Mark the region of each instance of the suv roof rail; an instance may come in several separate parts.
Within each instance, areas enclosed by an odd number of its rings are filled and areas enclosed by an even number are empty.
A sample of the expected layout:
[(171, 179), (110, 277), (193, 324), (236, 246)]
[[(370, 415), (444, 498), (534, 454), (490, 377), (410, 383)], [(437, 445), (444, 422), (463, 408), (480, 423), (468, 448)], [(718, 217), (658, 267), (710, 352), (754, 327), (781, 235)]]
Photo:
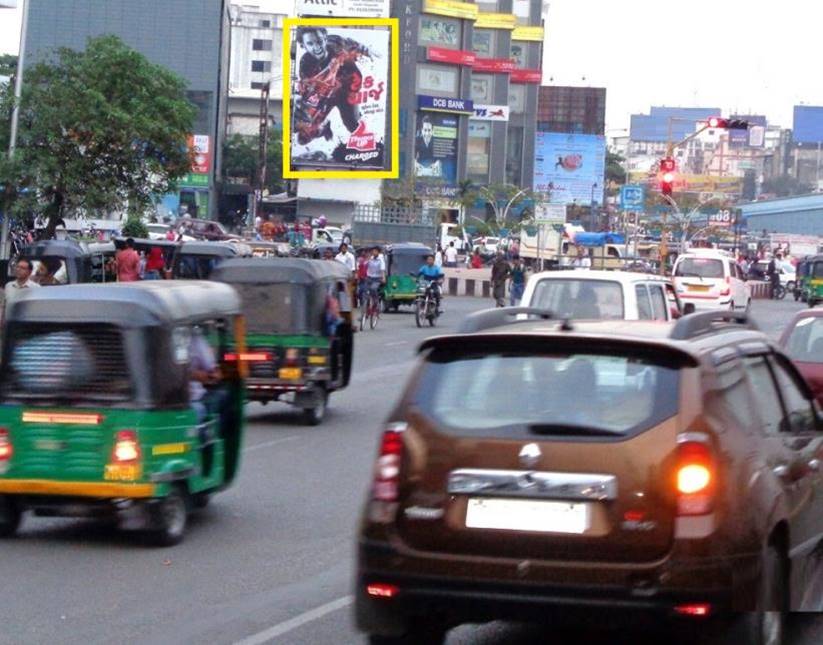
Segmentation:
[[(555, 319), (554, 315), (550, 310), (531, 307), (503, 307), (476, 312), (466, 317), (458, 329), (458, 333), (472, 333), (513, 323), (526, 321), (530, 318), (540, 318), (546, 320)], [(522, 315), (529, 316), (521, 320), (516, 319)]]
[(718, 331), (727, 331), (729, 326), (717, 327), (716, 323), (737, 323), (755, 331), (760, 330), (746, 312), (718, 311), (710, 311), (685, 315), (677, 321), (670, 335), (671, 340), (689, 340), (701, 335)]

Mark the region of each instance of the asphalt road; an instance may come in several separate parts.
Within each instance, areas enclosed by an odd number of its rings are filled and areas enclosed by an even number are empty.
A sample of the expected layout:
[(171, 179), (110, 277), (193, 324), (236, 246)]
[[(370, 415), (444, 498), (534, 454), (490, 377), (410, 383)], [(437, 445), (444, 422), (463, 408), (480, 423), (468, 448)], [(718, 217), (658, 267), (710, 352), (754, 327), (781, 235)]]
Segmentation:
[[(356, 335), (355, 377), (350, 388), (332, 396), (327, 422), (316, 428), (304, 427), (285, 405), (250, 405), (241, 473), (233, 488), (216, 497), (208, 508), (193, 517), (185, 543), (168, 550), (145, 546), (137, 536), (87, 521), (27, 518), (19, 538), (1, 544), (0, 551), (0, 643), (193, 643), (254, 645), (267, 642), (319, 645), (364, 642), (351, 625), (351, 600), (355, 526), (367, 490), (381, 423), (407, 377), (417, 344), (430, 334), (453, 330), (465, 314), (491, 302), (451, 297), (437, 330), (416, 329), (409, 313), (384, 316), (378, 329)], [(482, 645), (521, 643), (639, 643), (648, 641), (648, 634), (598, 633), (588, 626), (573, 635), (547, 634), (528, 626), (496, 623), (483, 626), (464, 626), (453, 631), (448, 643)], [(779, 303), (755, 302), (754, 315), (768, 334), (776, 335), (799, 306), (787, 301)], [(823, 614), (792, 617), (790, 643), (804, 645), (823, 642)]]

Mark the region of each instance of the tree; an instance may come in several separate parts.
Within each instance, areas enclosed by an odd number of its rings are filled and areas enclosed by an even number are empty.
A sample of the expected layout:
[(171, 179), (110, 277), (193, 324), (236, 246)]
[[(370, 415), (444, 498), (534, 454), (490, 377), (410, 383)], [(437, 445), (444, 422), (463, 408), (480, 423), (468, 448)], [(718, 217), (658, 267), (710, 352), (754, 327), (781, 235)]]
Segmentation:
[(18, 57), (16, 55), (6, 54), (0, 54), (0, 76), (7, 76), (11, 77), (15, 75), (16, 71)]
[(128, 237), (145, 239), (149, 237), (149, 233), (148, 228), (144, 222), (139, 216), (133, 214), (129, 215), (122, 229), (123, 236)]
[[(17, 189), (13, 208), (16, 213), (38, 212), (47, 217), (46, 236), (51, 237), (62, 213), (127, 210), (131, 214), (142, 214), (153, 203), (154, 197), (174, 190), (176, 180), (190, 171), (193, 158), (186, 141), (193, 128), (197, 108), (185, 98), (185, 82), (163, 67), (153, 64), (113, 35), (89, 39), (85, 51), (80, 52), (65, 48), (59, 49), (53, 62), (40, 62), (27, 71), (21, 103), (17, 151), (13, 163), (0, 167), (0, 182), (13, 182)], [(6, 93), (0, 116), (10, 110)]]
[(606, 185), (617, 184), (623, 184), (627, 183), (626, 170), (624, 166), (625, 158), (610, 150), (606, 150), (606, 166), (605, 173)]
[[(259, 137), (235, 134), (224, 141), (222, 170), (224, 183), (238, 180), (255, 187), (257, 183), (259, 156)], [(268, 132), (265, 188), (271, 193), (282, 192), (282, 156), (281, 133), (279, 129), (271, 128)]]
[(764, 181), (761, 188), (761, 193), (772, 194), (778, 197), (785, 197), (812, 192), (812, 187), (802, 182), (797, 178), (787, 174), (773, 177)]

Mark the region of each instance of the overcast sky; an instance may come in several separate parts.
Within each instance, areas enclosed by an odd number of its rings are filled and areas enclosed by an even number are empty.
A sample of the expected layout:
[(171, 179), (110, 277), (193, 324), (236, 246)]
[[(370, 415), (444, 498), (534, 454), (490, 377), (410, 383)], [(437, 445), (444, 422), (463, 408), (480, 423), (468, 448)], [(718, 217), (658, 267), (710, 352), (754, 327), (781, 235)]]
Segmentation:
[[(726, 112), (765, 113), (771, 122), (791, 128), (792, 106), (799, 103), (823, 105), (823, 53), (820, 30), (823, 19), (823, 3), (816, 0), (581, 0), (550, 0), (544, 56), (544, 83), (601, 86), (607, 87), (607, 134), (614, 135), (627, 126), (631, 112), (647, 112), (650, 105), (721, 107)], [(19, 45), (20, 7), (16, 10), (0, 9), (0, 53), (16, 53)], [(293, 6), (290, 0), (246, 0), (246, 4), (267, 5), (272, 8)]]

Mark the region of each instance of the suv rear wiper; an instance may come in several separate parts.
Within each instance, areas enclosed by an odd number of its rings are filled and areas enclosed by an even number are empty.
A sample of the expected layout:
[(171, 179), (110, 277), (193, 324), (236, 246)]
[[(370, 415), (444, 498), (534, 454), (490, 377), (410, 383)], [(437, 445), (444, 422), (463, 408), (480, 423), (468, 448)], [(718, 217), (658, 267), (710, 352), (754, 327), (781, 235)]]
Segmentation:
[(683, 272), (678, 274), (678, 277), (696, 277), (703, 281), (703, 277), (699, 274), (690, 272)]
[(557, 424), (541, 424), (529, 424), (527, 427), (530, 433), (541, 435), (571, 435), (594, 436), (625, 436), (624, 432), (610, 429), (585, 426)]

